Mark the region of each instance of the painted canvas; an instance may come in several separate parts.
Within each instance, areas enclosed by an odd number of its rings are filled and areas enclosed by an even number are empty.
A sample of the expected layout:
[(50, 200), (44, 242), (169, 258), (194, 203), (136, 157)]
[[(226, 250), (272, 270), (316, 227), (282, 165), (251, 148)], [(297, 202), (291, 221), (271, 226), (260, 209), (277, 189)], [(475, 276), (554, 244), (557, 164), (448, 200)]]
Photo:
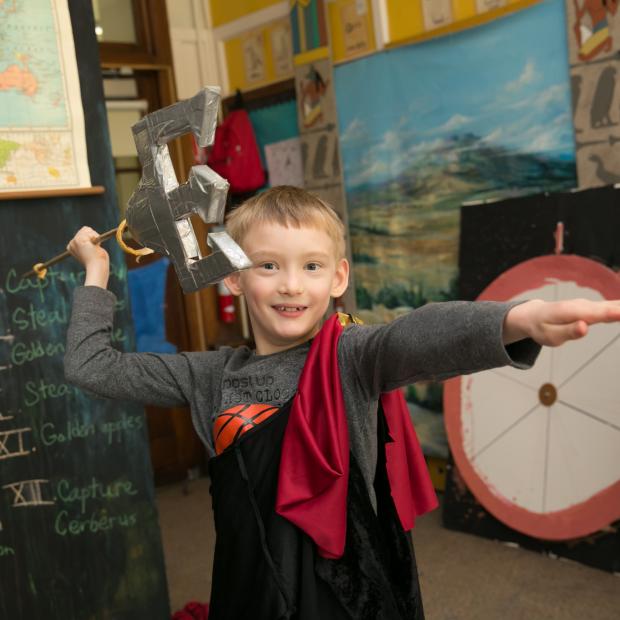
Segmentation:
[[(493, 200), (517, 195), (570, 189), (576, 185), (575, 161), (564, 6), (563, 0), (548, 0), (503, 19), (451, 36), (378, 54), (335, 68), (335, 84), (359, 315), (367, 322), (388, 321), (401, 313), (432, 300), (452, 299), (456, 297), (459, 220), (459, 207), (465, 202)], [(439, 387), (410, 387), (409, 399), (441, 409)]]
[(417, 306), (426, 301), (452, 297), (455, 289), (459, 207), (463, 202), (503, 198), (513, 195), (574, 188), (576, 177), (563, 0), (551, 0), (490, 24), (457, 35), (380, 54), (335, 68), (335, 79), (343, 161), (360, 309), (376, 309), (375, 320), (384, 319), (380, 307)]

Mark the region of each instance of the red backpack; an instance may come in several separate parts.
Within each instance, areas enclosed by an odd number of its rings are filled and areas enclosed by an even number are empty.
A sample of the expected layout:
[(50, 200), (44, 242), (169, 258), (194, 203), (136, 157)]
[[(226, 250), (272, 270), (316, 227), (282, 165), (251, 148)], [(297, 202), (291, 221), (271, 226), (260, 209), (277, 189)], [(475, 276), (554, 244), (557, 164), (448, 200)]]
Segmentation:
[(252, 125), (246, 110), (232, 110), (216, 130), (214, 143), (207, 162), (210, 167), (229, 182), (231, 193), (244, 193), (256, 190), (265, 184), (265, 174), (262, 167), (259, 153)]

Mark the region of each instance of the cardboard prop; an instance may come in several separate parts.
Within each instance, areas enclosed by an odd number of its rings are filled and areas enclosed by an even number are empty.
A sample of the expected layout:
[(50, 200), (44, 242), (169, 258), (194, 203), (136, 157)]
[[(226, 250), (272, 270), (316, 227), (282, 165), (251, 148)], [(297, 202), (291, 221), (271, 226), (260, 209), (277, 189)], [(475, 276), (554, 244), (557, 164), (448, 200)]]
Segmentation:
[(143, 245), (169, 257), (173, 264), (184, 292), (189, 293), (218, 282), (234, 272), (248, 268), (252, 265), (242, 250), (226, 232), (208, 233), (207, 242), (213, 251), (208, 257), (202, 257), (190, 218), (195, 212), (206, 223), (222, 223), (229, 183), (206, 165), (193, 166), (186, 184), (178, 183), (168, 149), (167, 142), (192, 131), (200, 146), (207, 146), (213, 143), (217, 119), (219, 88), (207, 87), (191, 98), (148, 114), (132, 127), (135, 143), (143, 171), (140, 182), (129, 200), (127, 210), (127, 223), (133, 237)]
[[(570, 540), (596, 533), (620, 519), (620, 461), (617, 413), (620, 385), (615, 379), (620, 355), (620, 326), (610, 323), (594, 327), (587, 337), (558, 349), (544, 347), (534, 368), (524, 371), (508, 367), (447, 380), (444, 393), (445, 422), (453, 457), (464, 480), (479, 502), (494, 516), (515, 530), (536, 538), (555, 541)], [(479, 296), (479, 300), (505, 300), (544, 299), (548, 301), (577, 298), (594, 300), (615, 299), (620, 295), (620, 280), (614, 271), (596, 261), (576, 255), (554, 255), (533, 258), (514, 266), (494, 280)]]
[[(590, 294), (609, 295), (609, 286), (595, 276), (593, 269), (583, 270), (593, 259), (601, 270), (615, 272), (616, 287), (620, 285), (617, 273), (620, 266), (620, 191), (612, 186), (575, 192), (549, 193), (465, 206), (461, 210), (459, 299), (473, 300), (520, 264), (535, 266), (541, 259), (579, 261), (579, 268), (566, 275), (554, 270), (547, 290), (560, 293), (566, 281), (586, 281)], [(575, 445), (568, 448), (564, 479), (573, 488), (559, 487), (553, 482), (556, 459), (549, 459), (548, 475), (541, 470), (534, 483), (548, 477), (548, 491), (592, 492), (594, 482), (601, 491), (614, 482), (608, 476), (613, 473), (619, 481), (618, 442), (620, 431), (601, 421), (606, 401), (617, 413), (618, 381), (613, 372), (617, 369), (620, 335), (608, 334), (610, 340), (601, 342), (595, 332), (605, 333), (597, 327), (587, 337), (554, 350), (554, 371), (563, 373), (550, 381), (551, 361), (539, 360), (533, 370), (541, 374), (533, 389), (507, 380), (501, 400), (487, 399), (497, 403), (492, 422), (501, 422), (514, 406), (511, 398), (529, 391), (533, 397), (531, 406), (541, 405), (511, 430), (506, 423), (507, 432), (474, 460), (492, 457), (500, 442), (512, 443), (521, 426), (534, 423), (534, 416), (544, 415), (547, 408), (538, 399), (554, 392), (540, 389), (548, 382), (556, 386), (559, 398), (548, 415), (550, 432), (549, 455), (553, 456), (556, 439), (564, 439)], [(524, 534), (487, 511), (471, 492), (457, 464), (449, 467), (443, 506), (443, 522), (448, 528), (515, 544), (528, 549), (570, 559), (607, 571), (620, 572), (620, 520), (589, 535), (562, 541)], [(531, 456), (525, 452), (540, 447), (544, 453), (547, 448), (546, 434), (533, 432), (522, 450), (518, 468), (530, 467)], [(562, 370), (566, 362), (570, 363), (572, 347), (586, 348), (580, 352), (582, 369), (563, 386), (559, 387), (571, 373)], [(547, 501), (545, 520), (558, 522), (570, 502)], [(600, 519), (596, 505), (600, 500), (603, 511), (609, 510), (604, 496), (591, 495), (582, 508), (594, 507), (594, 519)], [(510, 496), (505, 506), (522, 526), (527, 526), (526, 514), (517, 510)], [(580, 529), (579, 520), (586, 525), (590, 520), (586, 510), (582, 513), (565, 514)], [(477, 433), (479, 426), (475, 421), (475, 454), (489, 442)], [(536, 288), (524, 280), (507, 297)], [(608, 436), (599, 443), (592, 434), (599, 426)], [(559, 399), (600, 419), (574, 409), (558, 409)], [(572, 289), (569, 296), (577, 297), (589, 291)], [(588, 459), (584, 452), (596, 447), (597, 455)], [(519, 381), (528, 382), (526, 371), (518, 376)], [(458, 404), (460, 409), (469, 405), (464, 397)], [(505, 464), (514, 468), (506, 450)], [(579, 388), (580, 381), (590, 382), (584, 390)], [(583, 424), (575, 443), (575, 428)], [(584, 399), (597, 399), (596, 408)], [(554, 250), (573, 256), (552, 255)], [(620, 494), (615, 494), (615, 505), (617, 509)], [(608, 421), (617, 426), (617, 416)], [(559, 232), (558, 221), (563, 223), (563, 231)], [(578, 505), (577, 496), (569, 504)], [(520, 283), (511, 277), (508, 281)]]

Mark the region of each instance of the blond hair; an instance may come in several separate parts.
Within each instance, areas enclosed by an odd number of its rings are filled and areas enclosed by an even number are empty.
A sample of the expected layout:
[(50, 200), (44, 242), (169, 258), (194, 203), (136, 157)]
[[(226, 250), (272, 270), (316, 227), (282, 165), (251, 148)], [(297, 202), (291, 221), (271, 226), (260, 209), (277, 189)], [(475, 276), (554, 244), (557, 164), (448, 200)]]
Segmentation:
[(343, 258), (345, 254), (345, 227), (333, 208), (316, 196), (303, 189), (291, 186), (278, 186), (269, 189), (249, 199), (230, 213), (226, 220), (226, 228), (231, 237), (240, 245), (251, 228), (266, 223), (275, 223), (283, 226), (295, 228), (307, 227), (323, 230), (333, 240), (338, 258)]

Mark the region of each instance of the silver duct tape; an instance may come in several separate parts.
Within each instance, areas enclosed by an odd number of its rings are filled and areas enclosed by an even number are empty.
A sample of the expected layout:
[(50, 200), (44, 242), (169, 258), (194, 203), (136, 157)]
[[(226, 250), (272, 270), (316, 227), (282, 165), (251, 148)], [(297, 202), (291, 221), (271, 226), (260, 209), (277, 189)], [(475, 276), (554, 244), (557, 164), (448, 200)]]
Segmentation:
[(214, 254), (219, 252), (225, 255), (232, 265), (236, 267), (236, 271), (244, 270), (250, 268), (252, 265), (250, 261), (238, 244), (232, 239), (228, 233), (224, 231), (212, 232), (207, 235), (207, 243), (212, 249)]
[(173, 264), (184, 292), (188, 293), (216, 283), (236, 271), (249, 268), (252, 264), (241, 249), (225, 231), (207, 235), (207, 242), (213, 251), (209, 256), (203, 258), (189, 217), (195, 213), (206, 223), (222, 223), (229, 183), (206, 165), (192, 167), (186, 183), (179, 185), (166, 143), (191, 131), (201, 146), (208, 146), (214, 140), (219, 100), (219, 88), (207, 87), (191, 98), (147, 115), (131, 128), (142, 167), (142, 178), (127, 204), (127, 222), (133, 236), (139, 243), (169, 257)]
[(182, 219), (175, 222), (179, 236), (181, 240), (183, 247), (186, 260), (190, 259), (195, 260), (199, 259), (201, 255), (197, 239), (190, 220), (188, 219)]

